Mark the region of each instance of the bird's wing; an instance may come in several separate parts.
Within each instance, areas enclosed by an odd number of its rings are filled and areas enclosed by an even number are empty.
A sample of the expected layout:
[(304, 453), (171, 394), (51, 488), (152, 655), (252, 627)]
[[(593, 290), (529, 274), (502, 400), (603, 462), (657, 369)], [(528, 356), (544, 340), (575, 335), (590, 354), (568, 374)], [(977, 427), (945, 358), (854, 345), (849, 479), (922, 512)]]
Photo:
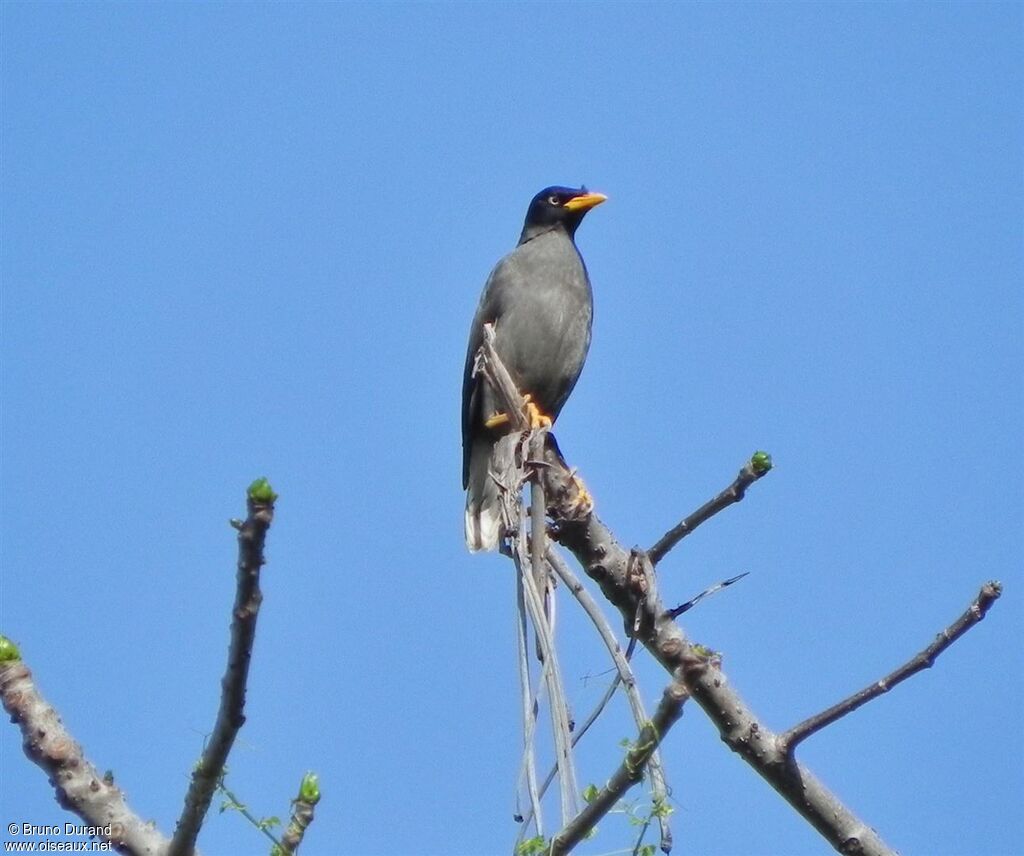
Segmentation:
[(511, 267), (510, 256), (506, 256), (493, 269), (486, 283), (471, 327), (464, 370), (462, 396), (463, 476), (463, 489), (467, 488), (474, 428), (480, 424), (480, 411), (483, 397), (479, 394), (480, 381), (472, 375), (476, 354), (483, 341), (483, 328), (486, 323), (496, 323), (501, 317), (507, 297), (507, 286), (511, 278)]

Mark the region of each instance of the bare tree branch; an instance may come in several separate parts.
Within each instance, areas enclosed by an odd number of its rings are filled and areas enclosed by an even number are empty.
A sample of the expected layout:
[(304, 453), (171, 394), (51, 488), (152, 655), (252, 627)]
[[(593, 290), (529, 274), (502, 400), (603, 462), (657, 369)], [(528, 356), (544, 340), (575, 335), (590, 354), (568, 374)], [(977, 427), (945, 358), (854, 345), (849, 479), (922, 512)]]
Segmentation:
[[(525, 560), (521, 555), (516, 567), (523, 577), (528, 609), (542, 653), (541, 679), (548, 692), (548, 704), (551, 720), (554, 748), (559, 775), (560, 797), (563, 823), (575, 813), (578, 793), (573, 759), (569, 707), (557, 651), (545, 608), (543, 591), (537, 589), (532, 570)], [(518, 557), (525, 546), (520, 539), (516, 545)]]
[[(538, 685), (548, 691), (548, 706), (552, 724), (552, 734), (559, 775), (563, 823), (576, 813), (577, 788), (571, 750), (570, 715), (557, 651), (545, 608), (544, 594), (538, 588), (533, 574), (524, 531), (523, 507), (520, 489), (521, 477), (515, 472), (506, 471), (498, 478), (504, 517), (509, 524), (508, 533), (511, 543), (511, 555), (521, 582), (525, 608), (536, 635), (541, 664), (541, 672)], [(525, 732), (526, 752), (531, 751), (529, 744), (533, 740), (536, 711), (540, 693), (540, 688), (529, 703), (530, 717), (527, 721)], [(516, 470), (516, 459), (523, 460), (522, 455), (514, 453), (507, 454), (499, 450), (494, 458), (507, 462), (511, 469)], [(516, 438), (506, 437), (499, 443), (499, 447), (515, 442)], [(524, 762), (529, 757), (524, 753)]]
[(732, 484), (714, 498), (702, 506), (671, 529), (654, 545), (647, 552), (652, 564), (657, 565), (671, 549), (700, 525), (725, 508), (742, 500), (748, 487), (767, 473), (772, 467), (770, 456), (762, 452), (756, 452), (744, 466)]
[[(729, 687), (715, 657), (701, 657), (658, 598), (650, 558), (641, 551), (626, 552), (587, 504), (580, 502), (580, 484), (571, 474), (553, 440), (544, 448), (548, 466), (538, 470), (543, 481), (554, 538), (570, 550), (622, 616), (627, 635), (636, 636), (671, 675), (680, 669), (688, 691), (719, 729), (722, 739), (762, 776), (839, 852), (875, 856), (893, 854), (878, 835), (837, 799), (808, 770), (779, 751), (778, 737), (750, 713), (742, 699)], [(654, 547), (659, 558), (702, 522), (741, 498), (747, 487), (770, 469), (770, 457), (757, 452), (740, 472), (732, 485), (672, 530)], [(521, 398), (493, 348), (493, 340), (486, 329), (478, 363), (510, 411)]]
[(897, 685), (918, 672), (931, 667), (938, 656), (970, 629), (984, 619), (985, 615), (1002, 593), (1002, 585), (996, 581), (991, 581), (983, 585), (971, 606), (955, 621), (938, 635), (935, 641), (895, 671), (828, 709), (798, 724), (780, 736), (780, 749), (790, 756), (800, 742), (868, 702), (887, 692)]
[[(545, 450), (546, 467), (538, 468), (552, 521), (551, 536), (572, 552), (584, 569), (621, 613), (627, 634), (638, 639), (674, 678), (679, 678), (694, 699), (717, 726), (723, 740), (804, 817), (840, 853), (876, 856), (893, 853), (878, 834), (848, 809), (793, 756), (789, 741), (767, 728), (729, 686), (716, 654), (689, 642), (674, 618), (682, 609), (666, 610), (659, 596), (653, 566), (685, 536), (722, 509), (742, 499), (747, 488), (771, 469), (770, 455), (756, 451), (727, 489), (682, 521), (653, 546), (650, 554), (637, 550), (627, 552), (581, 497), (581, 485), (564, 461), (553, 437), (549, 435)], [(497, 392), (512, 410), (520, 399), (486, 333), (478, 361), (488, 364)], [(973, 617), (962, 627), (954, 625), (956, 635), (923, 652), (932, 658), (982, 616), (999, 590), (995, 587), (980, 596)], [(909, 663), (907, 676), (931, 664), (928, 660)]]
[[(519, 780), (517, 787), (516, 820), (523, 823), (520, 837), (525, 834), (526, 825), (534, 818), (538, 836), (543, 836), (543, 819), (541, 811), (540, 792), (537, 785), (535, 746), (533, 735), (537, 713), (530, 673), (529, 649), (525, 600), (525, 592), (522, 576), (517, 574), (516, 582), (517, 596), (517, 660), (522, 708), (523, 736), (523, 752)], [(524, 777), (530, 805), (525, 822), (518, 800)]]
[(562, 856), (578, 844), (615, 805), (628, 789), (640, 781), (645, 767), (667, 732), (680, 716), (683, 703), (688, 695), (686, 688), (682, 682), (674, 679), (666, 688), (653, 718), (641, 731), (637, 741), (628, 751), (625, 759), (606, 784), (578, 815), (551, 841), (550, 856)]
[(21, 730), (26, 756), (46, 772), (60, 806), (78, 816), (98, 838), (111, 842), (118, 852), (135, 856), (161, 856), (166, 852), (169, 842), (152, 823), (143, 821), (128, 805), (123, 792), (108, 778), (100, 774), (84, 755), (83, 750), (63, 724), (57, 712), (39, 693), (30, 670), (19, 658), (0, 662), (0, 696), (4, 708)]
[(834, 848), (843, 853), (876, 856), (893, 853), (876, 833), (848, 809), (804, 767), (795, 761), (789, 762), (778, 747), (779, 738), (754, 716), (723, 674), (715, 657), (702, 657), (662, 605), (656, 593), (648, 590), (648, 574), (637, 574), (636, 554), (625, 550), (595, 514), (577, 520), (575, 495), (578, 487), (568, 471), (554, 454), (548, 453), (551, 466), (544, 470), (546, 493), (558, 540), (574, 554), (588, 575), (597, 582), (605, 596), (618, 608), (629, 634), (636, 625), (638, 638), (671, 675), (682, 669), (683, 681), (694, 699), (717, 726), (723, 740), (778, 791)]
[(248, 518), (243, 522), (235, 522), (238, 532), (237, 588), (232, 618), (227, 666), (222, 682), (222, 693), (215, 725), (202, 757), (193, 772), (182, 813), (168, 851), (168, 856), (189, 856), (194, 850), (196, 840), (234, 740), (245, 721), (244, 708), (247, 679), (258, 614), (262, 598), (259, 582), (266, 533), (272, 523), (275, 497), (264, 479), (250, 487), (247, 499)]

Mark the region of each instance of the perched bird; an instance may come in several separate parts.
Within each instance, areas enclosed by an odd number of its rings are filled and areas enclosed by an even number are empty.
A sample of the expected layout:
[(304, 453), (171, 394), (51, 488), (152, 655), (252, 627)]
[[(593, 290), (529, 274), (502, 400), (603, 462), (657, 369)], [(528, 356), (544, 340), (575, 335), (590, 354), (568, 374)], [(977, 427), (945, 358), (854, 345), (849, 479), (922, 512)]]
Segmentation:
[(604, 195), (580, 189), (552, 186), (541, 191), (531, 201), (517, 248), (498, 262), (488, 278), (471, 327), (463, 381), (462, 414), (463, 448), (463, 486), (466, 491), (465, 538), (471, 552), (496, 549), (502, 533), (498, 490), (489, 472), (494, 443), (508, 428), (508, 416), (502, 415), (487, 381), (473, 375), (475, 357), (483, 338), (484, 324), (494, 324), (496, 351), (530, 406), (532, 421), (548, 425), (556, 419), (580, 375), (590, 343), (593, 306), (592, 291), (585, 265), (573, 237), (586, 212), (607, 199)]

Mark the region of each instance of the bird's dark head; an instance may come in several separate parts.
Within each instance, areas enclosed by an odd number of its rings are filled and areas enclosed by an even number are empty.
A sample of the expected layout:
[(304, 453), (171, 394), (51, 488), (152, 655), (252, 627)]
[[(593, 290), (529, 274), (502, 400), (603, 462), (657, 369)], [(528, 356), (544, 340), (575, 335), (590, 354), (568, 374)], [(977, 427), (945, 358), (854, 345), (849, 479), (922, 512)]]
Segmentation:
[(527, 213), (520, 243), (558, 226), (563, 228), (572, 237), (587, 211), (605, 201), (607, 197), (602, 194), (588, 191), (585, 187), (575, 188), (552, 186), (539, 192), (532, 200)]

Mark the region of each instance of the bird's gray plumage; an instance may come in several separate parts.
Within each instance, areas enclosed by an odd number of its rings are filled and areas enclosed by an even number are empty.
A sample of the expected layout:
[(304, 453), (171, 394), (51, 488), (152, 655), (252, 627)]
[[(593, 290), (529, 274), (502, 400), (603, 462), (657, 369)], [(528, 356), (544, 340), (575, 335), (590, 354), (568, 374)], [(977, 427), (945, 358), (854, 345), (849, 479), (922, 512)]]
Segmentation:
[[(463, 439), (463, 486), (467, 492), (465, 527), (467, 545), (471, 550), (496, 549), (500, 535), (500, 512), (497, 489), (489, 471), (494, 444), (501, 431), (487, 428), (483, 422), (500, 410), (486, 381), (473, 377), (473, 366), (486, 322), (495, 325), (495, 348), (522, 394), (529, 394), (540, 411), (555, 421), (581, 373), (590, 343), (593, 308), (592, 292), (586, 268), (572, 237), (585, 211), (605, 198), (585, 191), (550, 187), (534, 197), (518, 246), (498, 263), (487, 280), (471, 329), (464, 372), (462, 415)], [(563, 207), (573, 199), (583, 200), (577, 210)]]

